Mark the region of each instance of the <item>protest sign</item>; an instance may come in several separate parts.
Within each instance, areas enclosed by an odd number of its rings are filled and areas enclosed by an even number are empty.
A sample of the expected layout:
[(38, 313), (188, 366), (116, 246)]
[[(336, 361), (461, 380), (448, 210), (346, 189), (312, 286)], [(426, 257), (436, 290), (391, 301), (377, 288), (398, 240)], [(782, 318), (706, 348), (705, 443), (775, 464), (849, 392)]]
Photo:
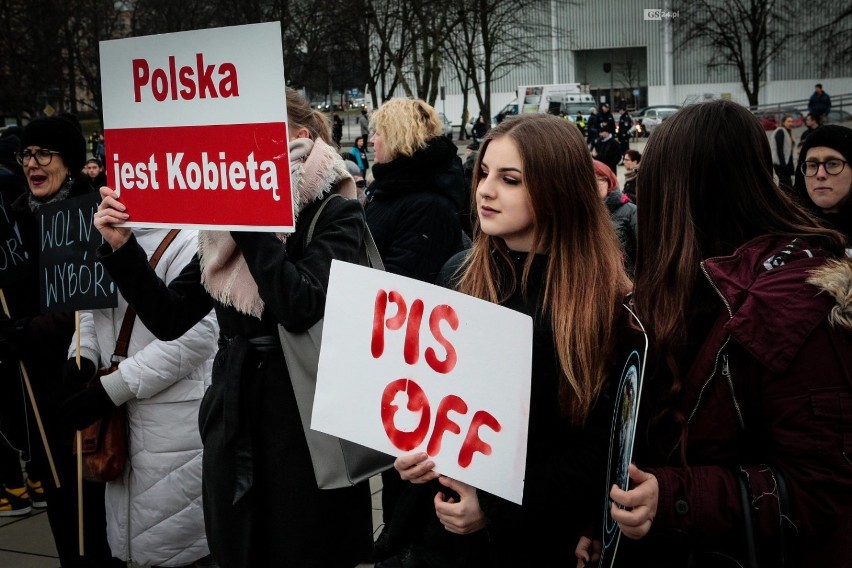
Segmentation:
[(276, 22), (104, 41), (100, 45), (107, 170), (109, 185), (117, 190), (130, 215), (127, 226), (293, 232), (294, 211), (290, 180), (286, 105), (280, 22)]
[(424, 282), (335, 260), (331, 268), (311, 428), (396, 456), (425, 450), (436, 463), (436, 471), (517, 503), (521, 503), (525, 470), (532, 356), (532, 319), (525, 314)]
[(108, 272), (96, 258), (96, 250), (105, 241), (94, 226), (94, 217), (100, 198), (98, 194), (91, 193), (85, 195), (42, 206), (37, 213), (40, 236), (40, 250), (39, 269), (41, 308), (42, 313), (117, 307), (117, 289)]
[(648, 346), (647, 336), (641, 323), (632, 311), (625, 307), (630, 314), (632, 325), (623, 325), (619, 333), (618, 352), (619, 359), (622, 363), (610, 436), (609, 457), (606, 483), (604, 489), (604, 523), (601, 556), (598, 564), (599, 568), (606, 568), (612, 565), (621, 535), (621, 531), (611, 515), (612, 500), (608, 496), (613, 484), (622, 489), (628, 489), (629, 483), (628, 469), (631, 462), (644, 372)]
[(25, 250), (19, 228), (10, 208), (11, 203), (7, 202), (8, 196), (0, 191), (0, 288), (8, 286), (26, 273), (26, 267), (32, 260), (32, 256)]

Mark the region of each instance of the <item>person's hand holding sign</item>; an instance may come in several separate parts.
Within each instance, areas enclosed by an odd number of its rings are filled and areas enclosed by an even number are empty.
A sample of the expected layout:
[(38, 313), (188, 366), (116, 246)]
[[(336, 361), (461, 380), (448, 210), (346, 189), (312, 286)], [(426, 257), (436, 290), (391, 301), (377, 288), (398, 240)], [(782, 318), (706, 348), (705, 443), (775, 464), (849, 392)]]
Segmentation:
[(439, 520), (447, 531), (461, 535), (470, 534), (486, 528), (485, 515), (480, 506), (476, 490), (473, 486), (445, 476), (441, 476), (438, 481), (451, 491), (439, 492), (434, 499), (435, 511)]
[(649, 532), (656, 514), (659, 495), (659, 483), (654, 475), (638, 469), (633, 463), (629, 465), (629, 475), (634, 487), (626, 492), (614, 485), (610, 492), (610, 496), (613, 501), (611, 508), (612, 517), (618, 524), (623, 534), (632, 539), (639, 539), (643, 537)]
[(431, 460), (426, 452), (418, 452), (420, 453), (399, 456), (394, 463), (394, 467), (399, 473), (402, 479), (417, 484), (422, 484), (439, 477), (438, 473), (434, 471), (435, 462)]
[(113, 251), (117, 250), (129, 240), (131, 233), (131, 229), (126, 227), (116, 227), (115, 224), (126, 222), (130, 216), (125, 212), (126, 208), (118, 199), (114, 190), (105, 186), (99, 189), (102, 200), (95, 215), (94, 219), (96, 227), (103, 237), (110, 245)]

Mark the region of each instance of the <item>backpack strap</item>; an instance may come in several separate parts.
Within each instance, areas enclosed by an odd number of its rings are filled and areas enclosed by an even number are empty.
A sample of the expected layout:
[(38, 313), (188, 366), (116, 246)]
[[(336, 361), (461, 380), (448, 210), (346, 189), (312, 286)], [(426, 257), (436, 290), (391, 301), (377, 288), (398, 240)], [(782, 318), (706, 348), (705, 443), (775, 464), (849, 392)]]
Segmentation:
[[(384, 265), (369, 227), (365, 222), (364, 228), (363, 243), (359, 256), (359, 264), (384, 271)], [(312, 238), (316, 223), (322, 212), (328, 203), (334, 198), (345, 198), (338, 194), (330, 194), (325, 199), (315, 214), (309, 226), (305, 241), (305, 247), (307, 247)]]

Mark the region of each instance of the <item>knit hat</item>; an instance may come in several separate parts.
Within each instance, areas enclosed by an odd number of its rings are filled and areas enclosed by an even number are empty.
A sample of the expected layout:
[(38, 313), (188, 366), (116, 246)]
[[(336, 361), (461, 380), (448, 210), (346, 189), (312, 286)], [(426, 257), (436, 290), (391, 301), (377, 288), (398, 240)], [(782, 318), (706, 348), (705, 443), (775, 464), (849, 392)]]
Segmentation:
[(32, 146), (58, 151), (72, 174), (77, 175), (84, 167), (86, 160), (86, 142), (79, 127), (65, 117), (55, 116), (36, 119), (26, 125), (22, 133), (20, 148)]
[(361, 170), (355, 162), (348, 160), (344, 160), (344, 164), (346, 169), (350, 175), (354, 177), (356, 176), (361, 177), (362, 175)]
[(839, 152), (848, 161), (852, 161), (852, 129), (838, 125), (825, 125), (814, 130), (806, 139), (801, 149), (799, 163), (805, 160), (809, 149), (817, 147), (829, 147)]

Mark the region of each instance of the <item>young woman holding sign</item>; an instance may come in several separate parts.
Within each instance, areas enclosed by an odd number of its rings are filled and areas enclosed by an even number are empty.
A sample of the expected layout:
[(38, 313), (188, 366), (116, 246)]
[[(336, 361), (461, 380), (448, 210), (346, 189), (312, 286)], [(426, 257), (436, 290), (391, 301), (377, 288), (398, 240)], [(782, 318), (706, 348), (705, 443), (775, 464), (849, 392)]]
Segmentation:
[(589, 519), (598, 517), (606, 471), (613, 406), (615, 325), (623, 312), (622, 303), (630, 288), (613, 226), (597, 192), (592, 159), (577, 127), (556, 117), (542, 114), (507, 119), (488, 133), (483, 142), (474, 173), (474, 204), (476, 211), (473, 248), (450, 259), (442, 271), (442, 282), (460, 291), (530, 315), (534, 321), (529, 428), (523, 505), (515, 504), (434, 472), (434, 464), (425, 452), (401, 456), (394, 463), (403, 478), (417, 484), (432, 483), (431, 508), (410, 554), (428, 566), (547, 566), (570, 555), (570, 549)]
[[(102, 259), (124, 295), (151, 331), (163, 340), (179, 336), (214, 307), (221, 331), (211, 384), (198, 414), (204, 450), (203, 473), (203, 501), (208, 540), (214, 560), (223, 568), (274, 565), (306, 567), (352, 567), (368, 556), (373, 545), (370, 491), (366, 482), (347, 489), (318, 490), (300, 417), (278, 336), (279, 323), (292, 331), (306, 331), (323, 316), (326, 290), (332, 258), (357, 263), (365, 224), (363, 211), (355, 196), (355, 185), (333, 144), (326, 117), (312, 109), (296, 91), (287, 88), (292, 183), (297, 197), (298, 224), (295, 233), (286, 236), (256, 232), (200, 232), (198, 254), (168, 286), (153, 273), (129, 229), (113, 225), (133, 218), (109, 187), (101, 190), (103, 200), (94, 222), (107, 241)], [(309, 246), (304, 245), (308, 227), (328, 193), (333, 191), (354, 199), (331, 199), (316, 224)]]

